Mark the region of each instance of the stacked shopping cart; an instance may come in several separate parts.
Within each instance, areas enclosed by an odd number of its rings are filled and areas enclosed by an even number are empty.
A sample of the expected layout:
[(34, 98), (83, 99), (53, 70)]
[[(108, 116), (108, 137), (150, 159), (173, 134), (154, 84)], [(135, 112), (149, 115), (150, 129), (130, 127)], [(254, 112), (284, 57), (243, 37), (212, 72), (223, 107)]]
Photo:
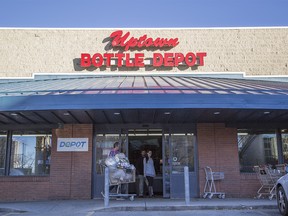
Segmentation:
[(258, 179), (261, 185), (261, 186), (257, 192), (257, 197), (258, 199), (262, 197), (263, 195), (267, 195), (271, 201), (276, 194), (276, 185), (277, 181), (283, 174), (280, 170), (274, 169), (268, 166), (254, 166), (254, 171), (256, 172), (257, 176)]

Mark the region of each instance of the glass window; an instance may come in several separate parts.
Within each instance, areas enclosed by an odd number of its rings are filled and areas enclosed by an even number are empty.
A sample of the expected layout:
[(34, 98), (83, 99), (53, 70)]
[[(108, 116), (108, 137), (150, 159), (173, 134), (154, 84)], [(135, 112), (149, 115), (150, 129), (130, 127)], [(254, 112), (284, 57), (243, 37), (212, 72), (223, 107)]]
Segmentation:
[(288, 163), (288, 135), (287, 130), (284, 130), (284, 133), (282, 135), (282, 142), (283, 148), (284, 162), (287, 163)]
[(188, 166), (190, 172), (193, 172), (195, 168), (194, 161), (194, 150), (195, 136), (192, 134), (171, 134), (171, 145), (172, 153), (171, 157), (172, 167), (172, 173), (183, 173), (184, 171), (184, 166)]
[(51, 148), (51, 134), (47, 135), (33, 134), (26, 134), (18, 135), (14, 134), (12, 138), (11, 162), (10, 169), (10, 175), (14, 176), (35, 175), (46, 175), (50, 173)]
[(248, 131), (238, 130), (238, 148), (240, 164), (240, 171), (245, 172), (253, 172), (253, 166), (260, 165), (270, 165), (275, 166), (278, 162), (278, 157), (277, 146), (276, 135), (274, 132), (266, 131), (256, 132), (258, 131)]
[(6, 132), (0, 131), (0, 176), (5, 174), (5, 166), (6, 146), (7, 136)]

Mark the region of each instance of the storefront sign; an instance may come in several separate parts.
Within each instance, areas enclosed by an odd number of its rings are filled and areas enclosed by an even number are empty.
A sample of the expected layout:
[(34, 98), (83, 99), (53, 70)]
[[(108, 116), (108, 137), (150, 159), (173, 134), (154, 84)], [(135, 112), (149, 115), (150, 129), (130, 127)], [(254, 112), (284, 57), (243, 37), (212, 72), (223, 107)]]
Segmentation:
[(72, 151), (88, 151), (88, 138), (58, 138), (57, 141), (57, 151), (71, 152)]
[[(107, 53), (103, 54), (97, 53), (92, 56), (87, 53), (81, 53), (81, 67), (89, 67), (92, 65), (96, 67), (101, 67), (103, 66), (110, 67), (112, 58), (115, 57), (117, 61), (116, 66), (119, 67), (145, 67), (144, 60), (144, 53), (135, 53), (132, 57), (129, 52), (125, 54), (123, 53)], [(176, 67), (185, 63), (186, 66), (192, 67), (196, 65), (203, 66), (204, 64), (204, 58), (206, 55), (206, 53), (195, 53), (189, 52), (185, 54), (181, 53), (163, 53), (165, 54), (158, 53), (154, 53), (152, 63), (153, 67), (158, 67), (162, 66), (169, 67)]]
[[(88, 53), (81, 53), (81, 67), (87, 68), (93, 66), (97, 68), (105, 66), (106, 67), (116, 66), (120, 68), (121, 67), (143, 67), (147, 66), (160, 67), (177, 67), (183, 65), (190, 67), (196, 66), (204, 66), (204, 57), (206, 57), (206, 52), (192, 52), (182, 53), (164, 52), (166, 53), (154, 52), (151, 57), (146, 58), (144, 54), (139, 52), (127, 53), (120, 52), (116, 53), (96, 53), (92, 55)], [(146, 35), (143, 35), (138, 38), (130, 37), (130, 32), (123, 34), (123, 31), (120, 31), (111, 32), (110, 37), (112, 47), (116, 47), (120, 48), (124, 51), (127, 51), (133, 48), (142, 49), (151, 48), (158, 49), (166, 47), (176, 47), (179, 43), (178, 38), (162, 38), (158, 37), (154, 39)]]
[(124, 36), (122, 31), (120, 30), (114, 32), (110, 34), (110, 38), (113, 39), (112, 42), (112, 46), (115, 47), (119, 46), (124, 48), (125, 52), (131, 48), (136, 48), (134, 47), (140, 48), (157, 47), (155, 48), (170, 47), (174, 47), (178, 45), (178, 43), (179, 45), (178, 38), (169, 38), (171, 39), (163, 38), (159, 38), (159, 37), (154, 40), (153, 38), (148, 38), (146, 34), (138, 38), (130, 37), (129, 39), (130, 32), (127, 32)]

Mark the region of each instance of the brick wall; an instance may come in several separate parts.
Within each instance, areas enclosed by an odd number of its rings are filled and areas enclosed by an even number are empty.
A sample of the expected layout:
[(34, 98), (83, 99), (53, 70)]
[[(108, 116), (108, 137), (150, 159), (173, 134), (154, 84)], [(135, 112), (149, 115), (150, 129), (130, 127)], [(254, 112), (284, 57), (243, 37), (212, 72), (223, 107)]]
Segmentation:
[[(91, 183), (92, 161), (92, 143), (93, 125), (78, 125), (65, 125), (63, 129), (54, 130), (52, 135), (53, 139), (53, 144), (51, 156), (50, 186), (50, 199), (86, 199), (91, 198)], [(60, 138), (68, 138), (75, 137), (73, 138), (89, 137), (89, 147), (88, 152), (57, 152), (57, 147), (56, 145), (58, 136)]]
[(257, 177), (256, 173), (241, 173), (240, 184), (240, 188), (241, 192), (239, 196), (240, 197), (251, 197), (255, 198), (257, 196), (257, 192), (261, 185)]
[(240, 173), (239, 159), (238, 155), (237, 138), (237, 129), (233, 128), (225, 128), (225, 124), (216, 124), (198, 124), (197, 127), (198, 151), (199, 157), (199, 172), (200, 194), (202, 197), (205, 184), (205, 173), (203, 168), (206, 166), (210, 166), (213, 171), (219, 171), (224, 172), (224, 180), (216, 182), (217, 190), (225, 192), (227, 197), (256, 197), (257, 191), (261, 186), (257, 177), (255, 173)]
[(225, 176), (224, 180), (218, 181), (216, 185), (218, 187), (218, 191), (224, 191), (227, 197), (236, 197), (240, 196), (241, 190), (241, 186), (238, 155), (237, 138), (237, 129), (231, 128), (225, 128), (225, 124), (216, 124), (197, 124), (197, 131), (199, 162), (199, 172), (200, 194), (202, 197), (205, 183), (205, 173), (203, 168), (206, 166), (210, 166), (214, 172), (218, 172), (219, 171), (224, 172)]
[[(175, 73), (175, 71), (181, 71), (197, 73), (198, 72), (245, 72), (249, 75), (288, 75), (288, 62), (287, 58), (288, 52), (288, 28), (229, 28), (225, 29), (217, 28), (211, 29), (125, 29), (124, 32), (130, 31), (132, 37), (139, 37), (145, 34), (153, 38), (161, 37), (168, 38), (179, 38), (179, 44), (175, 47), (167, 51), (161, 50), (154, 51), (159, 53), (170, 52), (175, 53), (180, 52), (185, 54), (188, 52), (206, 52), (205, 62), (204, 66), (194, 67), (180, 67), (158, 68), (154, 70), (150, 67), (146, 68), (122, 68), (118, 69), (106, 67), (95, 69), (98, 73), (103, 71), (108, 72), (136, 72), (148, 70), (150, 74), (154, 72), (158, 73), (162, 71)], [(116, 29), (0, 29), (0, 77), (30, 77), (34, 73), (81, 73), (86, 72), (91, 73), (91, 71), (80, 68), (75, 64), (75, 60), (79, 59), (82, 53), (89, 53), (93, 55), (94, 53), (119, 52), (109, 48), (107, 38)], [(133, 49), (129, 51), (133, 57), (135, 52), (143, 52), (146, 58), (152, 58), (153, 51)]]
[(49, 199), (49, 177), (23, 176), (8, 176), (6, 177), (0, 177), (0, 201), (14, 201), (35, 200), (45, 200)]
[[(14, 176), (0, 177), (0, 201), (33, 200), (62, 199), (89, 199), (91, 198), (92, 148), (92, 143), (93, 125), (65, 125), (63, 129), (59, 129), (53, 130), (52, 137), (53, 141), (52, 146), (50, 176)], [(76, 137), (74, 138), (88, 137), (89, 141), (89, 147), (88, 152), (57, 152), (57, 137), (64, 138), (69, 138)]]

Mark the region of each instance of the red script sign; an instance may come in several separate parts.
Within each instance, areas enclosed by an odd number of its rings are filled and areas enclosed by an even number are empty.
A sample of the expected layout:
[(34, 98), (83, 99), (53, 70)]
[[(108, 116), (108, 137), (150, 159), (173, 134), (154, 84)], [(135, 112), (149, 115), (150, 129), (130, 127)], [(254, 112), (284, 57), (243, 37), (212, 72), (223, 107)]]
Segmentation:
[(110, 34), (110, 38), (113, 39), (112, 42), (112, 46), (115, 47), (119, 46), (124, 48), (125, 52), (131, 48), (138, 47), (136, 48), (155, 47), (160, 47), (158, 48), (167, 47), (174, 47), (178, 45), (179, 43), (177, 38), (172, 39), (174, 38), (169, 39), (165, 38), (159, 38), (159, 37), (154, 40), (151, 37), (147, 38), (146, 34), (138, 38), (130, 37), (129, 39), (130, 32), (127, 32), (127, 33), (123, 35), (123, 31), (119, 30)]

